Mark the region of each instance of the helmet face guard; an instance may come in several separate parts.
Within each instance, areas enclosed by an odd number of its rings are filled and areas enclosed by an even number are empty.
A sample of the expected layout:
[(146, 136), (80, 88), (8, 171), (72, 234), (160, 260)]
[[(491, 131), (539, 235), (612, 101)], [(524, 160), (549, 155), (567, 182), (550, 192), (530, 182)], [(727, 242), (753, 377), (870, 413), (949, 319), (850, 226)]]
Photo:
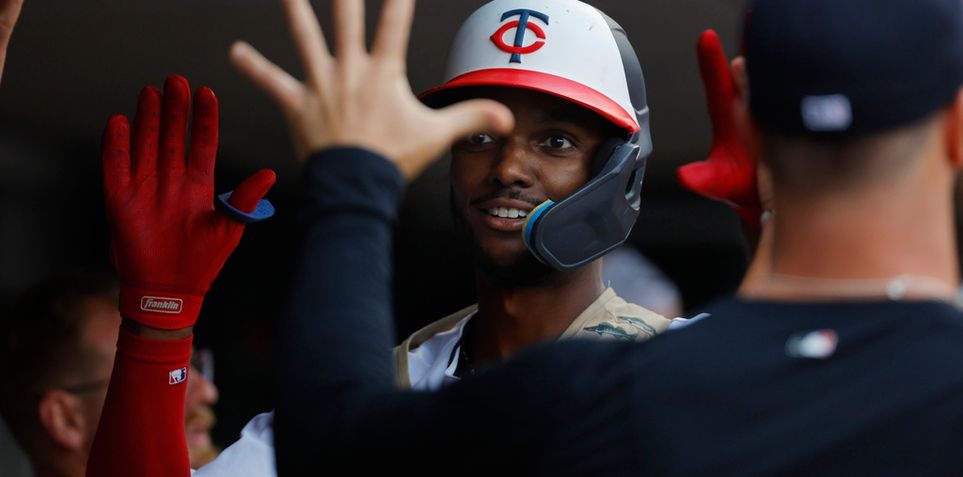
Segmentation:
[(641, 188), (646, 160), (652, 149), (645, 89), (641, 67), (624, 31), (618, 24), (594, 7), (576, 0), (493, 0), (475, 11), (459, 29), (451, 51), (445, 83), (422, 93), (421, 99), (430, 105), (458, 88), (477, 86), (502, 86), (534, 90), (552, 95), (585, 107), (626, 131), (625, 136), (608, 141), (601, 147), (593, 163), (600, 165), (595, 176), (569, 196), (557, 202), (547, 201), (530, 213), (523, 229), (523, 237), (528, 248), (541, 262), (560, 270), (577, 268), (611, 251), (626, 240), (639, 214)]

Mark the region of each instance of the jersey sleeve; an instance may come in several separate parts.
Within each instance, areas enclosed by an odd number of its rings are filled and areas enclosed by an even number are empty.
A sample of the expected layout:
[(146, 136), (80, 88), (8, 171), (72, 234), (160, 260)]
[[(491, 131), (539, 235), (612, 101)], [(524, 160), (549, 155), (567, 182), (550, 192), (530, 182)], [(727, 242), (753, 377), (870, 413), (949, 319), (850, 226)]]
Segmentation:
[(292, 475), (318, 460), (317, 444), (333, 442), (341, 426), (352, 420), (351, 403), (362, 403), (361, 397), (377, 390), (394, 389), (394, 369), (391, 350), (395, 343), (392, 316), (391, 278), (392, 268), (392, 233), (404, 184), (401, 174), (393, 164), (369, 151), (353, 148), (337, 148), (315, 153), (305, 167), (303, 206), (299, 218), (302, 230), (302, 243), (287, 311), (279, 329), (278, 360), (278, 402), (275, 418), (276, 457), (279, 475)]

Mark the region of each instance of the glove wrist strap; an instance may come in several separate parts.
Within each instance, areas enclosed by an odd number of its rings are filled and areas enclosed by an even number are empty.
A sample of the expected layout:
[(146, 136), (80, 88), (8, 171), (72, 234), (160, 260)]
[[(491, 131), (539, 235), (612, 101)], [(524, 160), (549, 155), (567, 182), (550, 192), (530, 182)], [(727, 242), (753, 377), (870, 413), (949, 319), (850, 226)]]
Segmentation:
[(149, 327), (166, 330), (175, 330), (189, 327), (194, 325), (199, 315), (204, 296), (180, 292), (160, 291), (127, 285), (122, 285), (120, 291), (119, 309), (123, 317), (130, 319)]

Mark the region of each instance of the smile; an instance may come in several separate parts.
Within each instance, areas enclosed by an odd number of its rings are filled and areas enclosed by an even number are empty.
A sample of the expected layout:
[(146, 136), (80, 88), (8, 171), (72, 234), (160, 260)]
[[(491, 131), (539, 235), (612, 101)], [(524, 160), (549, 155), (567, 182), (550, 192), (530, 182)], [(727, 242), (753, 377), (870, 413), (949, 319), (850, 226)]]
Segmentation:
[(514, 208), (498, 207), (492, 207), (487, 210), (488, 214), (494, 217), (505, 218), (524, 218), (528, 215), (526, 211)]

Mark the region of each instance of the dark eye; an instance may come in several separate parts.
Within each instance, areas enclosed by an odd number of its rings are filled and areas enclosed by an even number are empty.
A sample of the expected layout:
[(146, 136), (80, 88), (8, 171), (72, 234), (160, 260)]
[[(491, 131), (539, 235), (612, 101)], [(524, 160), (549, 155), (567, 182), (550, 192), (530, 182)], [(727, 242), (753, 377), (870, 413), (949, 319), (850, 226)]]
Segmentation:
[(541, 144), (542, 146), (550, 149), (559, 150), (569, 150), (575, 147), (574, 143), (568, 138), (564, 136), (559, 135), (555, 135), (546, 138)]
[(475, 133), (467, 136), (463, 141), (465, 143), (469, 145), (479, 145), (489, 143), (495, 141), (490, 135), (482, 133)]

